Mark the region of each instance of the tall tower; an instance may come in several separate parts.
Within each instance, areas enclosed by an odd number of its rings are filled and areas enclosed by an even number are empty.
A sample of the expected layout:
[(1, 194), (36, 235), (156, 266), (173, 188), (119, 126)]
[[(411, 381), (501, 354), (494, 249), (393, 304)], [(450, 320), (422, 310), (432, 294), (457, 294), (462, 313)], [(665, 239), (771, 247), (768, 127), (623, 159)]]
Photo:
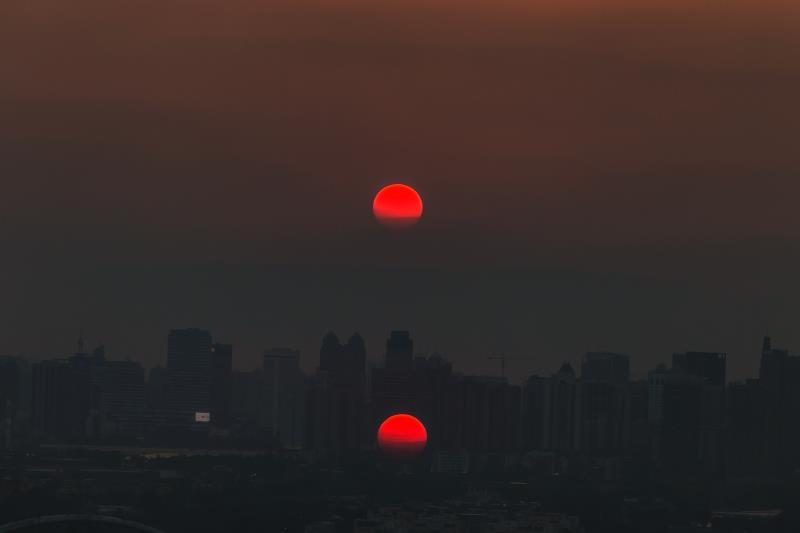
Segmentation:
[(581, 377), (582, 381), (591, 381), (624, 385), (628, 383), (630, 379), (629, 360), (629, 355), (607, 352), (589, 352), (584, 354), (581, 364)]
[(211, 422), (217, 427), (226, 427), (230, 419), (230, 409), (232, 389), (232, 357), (233, 345), (216, 343), (212, 346), (211, 365), (211, 379), (210, 404)]
[(386, 368), (390, 370), (410, 370), (413, 365), (413, 342), (408, 331), (392, 331), (386, 342)]
[(198, 329), (171, 330), (168, 339), (167, 370), (167, 404), (169, 411), (171, 426), (180, 429), (202, 430), (206, 429), (210, 420), (211, 404), (211, 377), (212, 339), (210, 331)]
[(335, 333), (329, 333), (323, 339), (320, 351), (320, 362), (319, 371), (312, 380), (305, 399), (306, 413), (306, 429), (305, 438), (309, 447), (337, 454), (358, 449), (363, 445), (365, 434), (366, 398), (365, 389), (365, 372), (366, 350), (363, 340), (358, 334), (354, 334), (346, 344), (341, 344)]
[(298, 351), (286, 348), (273, 348), (264, 352), (263, 361), (263, 372), (265, 383), (265, 407), (263, 413), (263, 420), (264, 424), (280, 442), (284, 447), (294, 449), (302, 446), (303, 410), (303, 376), (299, 364), (300, 355)]
[(11, 448), (12, 433), (18, 409), (20, 394), (20, 373), (18, 361), (14, 358), (0, 356), (0, 450)]
[(685, 353), (673, 353), (673, 368), (674, 370), (706, 380), (709, 384), (724, 388), (726, 384), (726, 362), (727, 354), (714, 352), (685, 352)]

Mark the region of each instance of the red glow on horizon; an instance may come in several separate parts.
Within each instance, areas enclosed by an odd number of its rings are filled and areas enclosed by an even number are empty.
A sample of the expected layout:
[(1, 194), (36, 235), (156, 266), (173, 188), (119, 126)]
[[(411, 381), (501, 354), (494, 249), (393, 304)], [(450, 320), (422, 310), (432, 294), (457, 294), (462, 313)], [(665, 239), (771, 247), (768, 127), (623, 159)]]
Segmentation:
[(427, 441), (427, 430), (420, 420), (410, 414), (396, 414), (387, 418), (381, 425), (378, 431), (378, 443), (381, 450), (388, 454), (405, 456), (418, 454), (425, 448)]
[(373, 201), (373, 212), (375, 216), (382, 224), (392, 227), (407, 227), (412, 226), (418, 222), (423, 212), (423, 202), (416, 190), (407, 185), (398, 183), (386, 186), (378, 192)]

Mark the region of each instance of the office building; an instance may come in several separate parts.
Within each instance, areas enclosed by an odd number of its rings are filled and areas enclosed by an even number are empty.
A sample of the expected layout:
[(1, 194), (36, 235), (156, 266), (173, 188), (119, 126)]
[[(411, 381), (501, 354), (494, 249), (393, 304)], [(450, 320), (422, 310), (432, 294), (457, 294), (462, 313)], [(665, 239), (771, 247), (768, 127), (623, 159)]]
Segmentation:
[(211, 362), (210, 420), (213, 425), (219, 427), (227, 427), (230, 423), (230, 416), (232, 388), (232, 361), (233, 347), (229, 344), (214, 343), (212, 347)]
[(168, 431), (186, 431), (207, 432), (211, 414), (211, 383), (212, 337), (210, 331), (198, 329), (180, 329), (171, 331), (168, 337), (167, 360), (167, 383), (165, 427)]
[(105, 361), (101, 368), (100, 412), (101, 420), (101, 435), (106, 438), (114, 438), (133, 439), (142, 437), (149, 419), (146, 415), (146, 402), (144, 370), (140, 363), (131, 361)]
[(20, 387), (20, 371), (18, 360), (13, 357), (2, 356), (0, 359), (0, 450), (8, 449), (12, 448), (14, 431), (16, 424), (19, 409)]
[(581, 364), (581, 381), (586, 382), (591, 381), (617, 384), (622, 385), (626, 384), (630, 381), (629, 356), (622, 354), (607, 352), (587, 352), (583, 357)]
[(711, 385), (724, 388), (726, 384), (726, 360), (727, 356), (725, 353), (711, 352), (686, 352), (673, 354), (672, 365), (673, 370), (689, 375), (698, 377), (705, 380)]
[(568, 363), (564, 363), (557, 373), (548, 378), (533, 376), (526, 382), (523, 393), (522, 418), (523, 422), (522, 437), (525, 449), (535, 450), (552, 451), (559, 453), (570, 453), (578, 448), (580, 405), (578, 391), (578, 384), (572, 366)]
[(392, 331), (386, 342), (386, 351), (385, 356), (386, 368), (390, 370), (411, 370), (413, 363), (413, 342), (408, 331)]
[(285, 448), (296, 449), (301, 447), (303, 443), (304, 417), (304, 377), (300, 369), (300, 355), (298, 351), (286, 348), (273, 348), (264, 352), (263, 360), (264, 392), (265, 405), (262, 418), (264, 425), (278, 442)]
[(306, 443), (308, 447), (336, 456), (363, 448), (368, 441), (366, 398), (366, 349), (363, 339), (356, 332), (345, 344), (341, 344), (337, 336), (331, 332), (324, 337), (321, 345), (319, 372), (308, 381), (305, 400), (306, 407), (305, 424)]

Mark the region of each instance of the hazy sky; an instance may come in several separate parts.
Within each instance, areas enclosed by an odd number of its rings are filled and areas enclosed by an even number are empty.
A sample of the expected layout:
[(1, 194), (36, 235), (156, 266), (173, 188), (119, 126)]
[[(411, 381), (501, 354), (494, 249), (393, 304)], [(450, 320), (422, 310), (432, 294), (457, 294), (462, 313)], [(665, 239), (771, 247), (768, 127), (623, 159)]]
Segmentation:
[[(208, 326), (220, 340), (234, 342), (237, 366), (255, 367), (262, 347), (287, 344), (301, 347), (308, 369), (316, 363), (319, 338), (332, 327), (343, 336), (360, 329), (373, 359), (383, 355), (382, 339), (392, 327), (409, 327), (423, 350), (439, 349), (466, 371), (497, 371), (484, 355), (498, 349), (519, 356), (510, 371), (547, 373), (589, 349), (630, 351), (638, 375), (682, 349), (728, 350), (734, 377), (756, 372), (759, 338), (768, 329), (778, 344), (800, 351), (798, 194), (800, 190), (800, 4), (787, 0), (639, 0), (211, 1), (4, 0), (0, 13), (0, 351), (50, 357), (70, 350), (81, 326), (91, 341), (106, 342), (112, 357), (137, 357), (150, 364), (162, 361), (169, 327)], [(370, 199), (381, 186), (396, 181), (412, 183), (425, 198), (425, 218), (412, 232), (394, 233), (373, 223)]]

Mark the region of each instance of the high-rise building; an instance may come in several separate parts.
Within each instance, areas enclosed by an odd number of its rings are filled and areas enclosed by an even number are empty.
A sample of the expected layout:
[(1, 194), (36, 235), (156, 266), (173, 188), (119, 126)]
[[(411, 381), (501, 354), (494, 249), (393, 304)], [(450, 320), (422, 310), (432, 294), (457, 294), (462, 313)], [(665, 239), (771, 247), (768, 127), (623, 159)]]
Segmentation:
[(301, 447), (303, 443), (304, 385), (304, 377), (300, 369), (299, 359), (300, 355), (298, 351), (286, 348), (273, 348), (264, 352), (263, 361), (263, 370), (265, 389), (265, 404), (262, 419), (265, 426), (283, 447), (294, 449)]
[(579, 439), (578, 446), (582, 452), (590, 454), (608, 454), (619, 453), (625, 448), (630, 436), (630, 397), (628, 385), (604, 381), (580, 381), (578, 388), (579, 407), (578, 430)]
[(0, 450), (12, 448), (12, 439), (19, 409), (20, 387), (20, 370), (17, 358), (4, 356), (0, 358)]
[(648, 374), (648, 415), (651, 426), (652, 438), (651, 458), (660, 466), (673, 472), (696, 471), (702, 467), (703, 453), (701, 449), (701, 429), (703, 425), (704, 386), (708, 384), (703, 378), (682, 372), (666, 369), (663, 365)]
[(640, 460), (645, 460), (649, 453), (650, 443), (650, 427), (648, 419), (648, 382), (645, 378), (630, 383), (628, 387), (630, 402), (630, 434), (629, 439), (626, 443), (626, 446), (633, 456)]
[(549, 420), (550, 388), (548, 378), (535, 375), (528, 378), (523, 387), (522, 406), (522, 435), (523, 447), (527, 450), (548, 450)]
[(607, 352), (589, 352), (584, 354), (581, 366), (581, 380), (584, 382), (591, 381), (618, 384), (623, 385), (628, 383), (630, 379), (629, 360), (629, 355)]
[(716, 471), (722, 468), (726, 381), (726, 354), (715, 352), (687, 352), (673, 354), (672, 372), (701, 379), (700, 398), (696, 406), (699, 418), (698, 438), (697, 447), (703, 469), (710, 471)]
[(578, 390), (580, 416), (578, 420), (579, 447), (583, 452), (593, 454), (607, 454), (621, 451), (629, 440), (630, 432), (629, 355), (607, 352), (589, 352), (584, 355), (581, 365), (581, 378)]
[(163, 412), (166, 407), (166, 392), (168, 384), (167, 371), (165, 367), (161, 366), (155, 366), (150, 369), (146, 386), (146, 393), (147, 409), (151, 416), (157, 413)]
[(577, 449), (580, 434), (579, 429), (580, 405), (578, 391), (578, 383), (571, 365), (565, 362), (557, 373), (548, 378), (533, 376), (526, 382), (523, 394), (523, 444), (527, 449), (554, 451), (560, 453), (569, 453)]
[(100, 399), (101, 435), (105, 437), (128, 438), (135, 438), (143, 436), (147, 420), (146, 413), (146, 405), (144, 371), (140, 363), (131, 361), (105, 361), (102, 366)]
[(308, 447), (337, 455), (364, 447), (366, 436), (366, 376), (365, 371), (366, 351), (363, 339), (356, 333), (345, 344), (341, 344), (335, 334), (329, 333), (324, 337), (320, 351), (320, 359), (319, 372), (309, 381), (305, 401), (306, 406), (305, 411), (306, 442)]
[(206, 432), (211, 418), (211, 377), (212, 337), (210, 331), (199, 329), (177, 329), (170, 332), (168, 337), (167, 374), (168, 385), (166, 398), (167, 410), (164, 421), (166, 429), (176, 431), (188, 430)]
[(95, 348), (91, 354), (83, 350), (83, 339), (79, 339), (79, 351), (69, 358), (69, 364), (74, 367), (77, 375), (86, 376), (87, 382), (85, 393), (88, 397), (87, 413), (83, 436), (90, 439), (95, 439), (101, 437), (101, 404), (103, 369), (106, 362), (105, 355), (105, 349), (102, 345)]
[(266, 402), (265, 395), (265, 384), (264, 373), (262, 369), (258, 369), (251, 371), (232, 371), (231, 422), (233, 435), (238, 440), (253, 443), (265, 443), (270, 437), (263, 426), (262, 416)]
[(779, 473), (800, 467), (800, 458), (796, 452), (800, 445), (800, 426), (796, 423), (800, 415), (800, 356), (789, 355), (787, 350), (774, 348), (769, 337), (763, 339), (759, 376), (759, 383), (764, 396), (763, 400), (766, 407), (764, 415), (765, 432), (764, 439), (765, 453), (769, 460), (769, 467), (773, 473)]
[(698, 377), (705, 380), (710, 384), (715, 386), (724, 388), (726, 383), (726, 354), (715, 352), (687, 352), (683, 353), (673, 353), (672, 367), (675, 371)]
[(456, 402), (450, 404), (444, 424), (453, 424), (455, 428), (455, 445), (451, 449), (462, 449), (479, 454), (493, 454), (499, 457), (503, 454), (517, 449), (521, 399), (519, 387), (510, 387), (505, 378), (477, 376), (460, 376), (452, 385)]
[(33, 374), (32, 399), (32, 424), (35, 437), (46, 442), (80, 442), (87, 436), (90, 419), (93, 392), (88, 367), (67, 359), (55, 359), (37, 362), (32, 365)]
[(411, 370), (413, 365), (413, 342), (408, 331), (392, 331), (386, 342), (386, 368), (390, 370)]
[(773, 418), (774, 409), (770, 409), (769, 398), (764, 386), (757, 379), (748, 379), (746, 382), (730, 383), (726, 396), (726, 409), (727, 417), (725, 447), (726, 472), (732, 476), (756, 478), (765, 473), (773, 473), (777, 471), (780, 448), (774, 449), (775, 442), (770, 439), (770, 425), (775, 422)]
[(227, 427), (230, 422), (230, 411), (232, 388), (232, 357), (233, 347), (229, 344), (216, 343), (212, 346), (211, 363), (211, 386), (210, 411), (211, 423), (218, 427)]
[(414, 398), (413, 406), (410, 410), (426, 425), (428, 436), (427, 446), (432, 450), (454, 449), (453, 439), (447, 440), (444, 429), (448, 419), (446, 408), (446, 397), (448, 392), (453, 386), (455, 379), (452, 372), (452, 364), (439, 354), (435, 353), (427, 357), (421, 356), (415, 358), (415, 363), (413, 384)]
[(379, 425), (386, 417), (399, 412), (404, 412), (420, 416), (415, 387), (415, 374), (413, 352), (413, 342), (408, 331), (392, 331), (386, 342), (385, 366), (373, 368), (371, 375), (371, 411), (372, 429), (376, 430)]

